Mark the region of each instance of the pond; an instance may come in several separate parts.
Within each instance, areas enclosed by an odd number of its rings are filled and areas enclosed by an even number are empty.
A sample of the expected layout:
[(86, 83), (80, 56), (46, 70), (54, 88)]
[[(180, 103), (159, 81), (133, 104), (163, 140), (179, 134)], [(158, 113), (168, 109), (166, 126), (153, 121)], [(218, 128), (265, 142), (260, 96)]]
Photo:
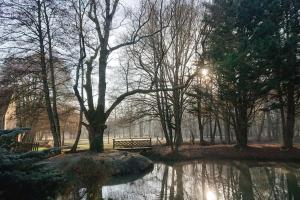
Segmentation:
[(112, 185), (106, 185), (102, 186), (91, 184), (91, 187), (87, 186), (83, 187), (75, 187), (63, 195), (58, 196), (56, 200), (63, 199), (125, 199), (138, 200), (142, 199), (153, 200), (159, 199), (164, 200), (177, 200), (188, 199), (207, 200), (256, 199), (276, 199), (280, 200), (289, 199), (300, 199), (300, 165), (292, 163), (268, 163), (229, 161), (206, 161), (179, 163), (168, 165), (160, 163), (156, 163), (153, 170), (142, 177), (126, 182), (123, 180), (114, 180)]

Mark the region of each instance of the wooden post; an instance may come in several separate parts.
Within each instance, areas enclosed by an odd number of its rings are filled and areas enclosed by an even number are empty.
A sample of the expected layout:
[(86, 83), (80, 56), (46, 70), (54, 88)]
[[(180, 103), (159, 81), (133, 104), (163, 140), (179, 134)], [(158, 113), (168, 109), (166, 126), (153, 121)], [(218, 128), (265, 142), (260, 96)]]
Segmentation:
[(115, 147), (115, 139), (113, 139), (113, 150)]
[(150, 148), (152, 146), (151, 137), (150, 138)]

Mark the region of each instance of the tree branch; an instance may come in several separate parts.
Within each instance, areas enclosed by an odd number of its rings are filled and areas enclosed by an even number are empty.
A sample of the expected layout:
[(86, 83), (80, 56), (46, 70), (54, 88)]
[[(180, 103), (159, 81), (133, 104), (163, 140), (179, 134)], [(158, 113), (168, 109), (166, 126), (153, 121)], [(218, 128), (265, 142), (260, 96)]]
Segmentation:
[(123, 94), (118, 97), (117, 98), (107, 110), (105, 114), (106, 119), (107, 119), (112, 111), (126, 98), (133, 95), (138, 94), (148, 94), (154, 92), (165, 91), (171, 91), (183, 89), (187, 87), (192, 80), (197, 74), (198, 71), (197, 71), (192, 75), (191, 75), (184, 85), (181, 85), (177, 87), (171, 88), (166, 88), (152, 89), (152, 84), (150, 88), (151, 89), (138, 89), (123, 93)]

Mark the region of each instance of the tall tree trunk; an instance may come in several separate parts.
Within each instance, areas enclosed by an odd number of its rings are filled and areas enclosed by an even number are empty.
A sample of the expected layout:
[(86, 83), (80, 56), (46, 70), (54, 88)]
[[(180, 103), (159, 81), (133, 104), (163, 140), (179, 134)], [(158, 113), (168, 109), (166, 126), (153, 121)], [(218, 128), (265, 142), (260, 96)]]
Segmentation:
[(10, 101), (12, 97), (12, 91), (9, 90), (9, 91), (2, 89), (0, 91), (1, 102), (0, 100), (0, 129), (4, 129), (5, 127), (5, 116), (10, 103)]
[[(166, 140), (166, 146), (171, 145), (170, 136), (167, 129), (166, 118), (166, 109), (165, 111), (166, 105), (164, 105), (164, 96), (159, 94), (161, 92), (157, 91), (156, 94), (156, 98), (158, 110), (158, 112), (160, 119), (161, 126)], [(158, 89), (158, 85), (156, 82), (156, 89)]]
[[(85, 43), (83, 31), (83, 16), (81, 15), (82, 11), (82, 7), (81, 0), (79, 0), (78, 3), (78, 9), (79, 13), (78, 17), (79, 29), (78, 39), (80, 51), (80, 55), (76, 71), (76, 76), (74, 88), (75, 94), (77, 97), (79, 101), (80, 105), (80, 109), (79, 120), (76, 138), (71, 150), (71, 152), (75, 152), (77, 148), (80, 138), (82, 131), (83, 118), (84, 110), (84, 106), (81, 100), (79, 99), (84, 99), (84, 70), (84, 60), (86, 57), (85, 47)], [(79, 94), (78, 87), (80, 68), (81, 70), (81, 91), (79, 96)], [(91, 61), (88, 61), (89, 65), (90, 65)], [(85, 127), (88, 129), (88, 126)]]
[(270, 112), (269, 110), (266, 114), (267, 114), (267, 123), (268, 121), (267, 128), (267, 133), (268, 139), (271, 139), (272, 137), (272, 122)]
[(220, 122), (219, 115), (217, 114), (214, 116), (216, 117), (216, 121), (219, 133), (220, 141), (222, 144), (223, 142), (223, 136)]
[(280, 134), (281, 136), (280, 120), (280, 111), (279, 113), (277, 109), (275, 115), (275, 124), (274, 122), (272, 127), (273, 131), (273, 134), (275, 138), (279, 138)]
[(104, 112), (94, 111), (95, 112), (90, 112), (90, 114), (86, 117), (89, 124), (88, 125), (88, 130), (90, 147), (90, 151), (95, 152), (103, 152), (104, 150), (104, 144), (103, 137), (104, 131), (106, 128), (105, 122), (106, 122), (105, 114)]
[(230, 118), (228, 114), (227, 113), (224, 117), (224, 130), (225, 140), (227, 144), (230, 144), (231, 142), (230, 127)]
[(143, 136), (143, 123), (141, 120), (139, 123), (139, 137), (142, 138)]
[(211, 112), (210, 110), (209, 117), (209, 133), (210, 141), (212, 144), (213, 140), (213, 134), (212, 119)]
[(172, 150), (174, 150), (174, 140), (173, 129), (171, 116), (170, 112), (169, 108), (170, 109), (168, 105), (167, 104), (167, 99), (165, 99), (166, 107), (166, 113), (165, 118), (166, 116), (166, 122), (168, 129), (170, 141), (170, 145)]
[[(175, 104), (174, 103), (174, 108), (173, 106), (174, 112), (174, 116), (175, 126), (174, 130), (175, 142), (175, 149), (177, 152), (179, 147), (183, 142), (181, 127), (181, 109), (180, 109), (181, 107), (179, 103), (179, 102)], [(177, 97), (173, 99), (175, 99), (176, 102)], [(179, 97), (178, 100), (179, 101)]]
[[(74, 143), (71, 149), (71, 152), (75, 152), (77, 149), (77, 148), (80, 138), (82, 131), (83, 115), (83, 110), (80, 106), (79, 120), (78, 125), (76, 138)], [(79, 61), (79, 66), (77, 67), (80, 67), (82, 72), (81, 75), (81, 97), (84, 98), (84, 69), (81, 58)]]
[(44, 8), (44, 12), (46, 25), (47, 34), (48, 42), (49, 63), (50, 73), (51, 86), (52, 92), (52, 106), (54, 122), (55, 124), (56, 134), (60, 139), (60, 125), (58, 112), (57, 105), (57, 95), (55, 79), (54, 60), (53, 55), (52, 42), (52, 38), (50, 28), (49, 20), (47, 12), (46, 7), (45, 1), (43, 1)]
[(200, 145), (203, 145), (205, 143), (204, 138), (204, 129), (202, 121), (202, 111), (201, 102), (201, 98), (197, 98), (197, 114), (198, 126), (200, 137)]
[(94, 125), (94, 126), (89, 125), (89, 141), (90, 145), (89, 150), (93, 152), (103, 152), (104, 150), (103, 137), (104, 129), (99, 127), (98, 125)]
[(239, 108), (237, 108), (236, 117), (236, 126), (235, 131), (237, 142), (237, 146), (242, 149), (246, 148), (247, 147), (248, 139), (248, 123), (247, 108), (246, 110), (245, 106), (239, 106)]
[(76, 138), (74, 143), (71, 149), (71, 152), (75, 152), (77, 149), (77, 148), (80, 138), (82, 131), (82, 126), (83, 114), (82, 110), (80, 110), (79, 121), (78, 125)]
[(265, 118), (265, 113), (263, 113), (262, 119), (258, 132), (257, 140), (260, 141), (261, 140), (261, 136), (264, 128)]
[(215, 119), (214, 123), (214, 127), (211, 141), (213, 145), (215, 142), (215, 138), (217, 130), (217, 123)]
[(178, 124), (177, 125), (175, 128), (174, 135), (175, 133), (175, 150), (178, 151), (179, 149), (179, 147), (183, 142), (182, 134), (181, 129), (181, 124), (182, 123)]
[(40, 0), (37, 1), (38, 11), (38, 33), (40, 49), (40, 53), (41, 69), (42, 75), (43, 89), (46, 106), (49, 121), (50, 125), (51, 132), (53, 136), (54, 144), (55, 147), (60, 147), (61, 145), (60, 138), (56, 131), (55, 121), (54, 117), (51, 103), (49, 87), (48, 80), (46, 63), (44, 41), (44, 37), (42, 27), (42, 5)]
[[(293, 83), (289, 83), (287, 86), (287, 104), (286, 115), (286, 119), (282, 120), (283, 122), (283, 130), (282, 128), (283, 134), (283, 147), (287, 149), (289, 149), (293, 148), (294, 127), (295, 123), (295, 100), (294, 95), (295, 91), (295, 87)], [(282, 111), (282, 116), (284, 119), (284, 111)]]
[[(180, 91), (177, 89), (173, 91), (174, 104), (173, 107), (174, 114), (175, 128), (174, 134), (175, 144), (175, 149), (177, 152), (179, 147), (183, 142), (183, 141), (181, 129), (181, 121), (182, 113), (181, 108), (182, 110), (182, 106), (180, 103)], [(176, 85), (175, 83), (175, 87), (178, 87), (177, 83)]]

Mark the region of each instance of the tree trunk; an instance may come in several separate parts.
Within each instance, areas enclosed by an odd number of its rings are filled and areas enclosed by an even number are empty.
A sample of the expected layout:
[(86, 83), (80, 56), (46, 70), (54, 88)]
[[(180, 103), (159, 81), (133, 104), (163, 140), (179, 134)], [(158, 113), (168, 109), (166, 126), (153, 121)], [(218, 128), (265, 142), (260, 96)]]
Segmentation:
[(217, 130), (217, 123), (218, 122), (214, 121), (214, 127), (212, 136), (211, 143), (214, 144), (215, 142), (215, 138)]
[(104, 145), (103, 140), (104, 128), (98, 125), (94, 125), (94, 126), (89, 125), (89, 140), (90, 146), (89, 150), (92, 152), (97, 152), (99, 153), (104, 151)]
[(198, 98), (197, 101), (197, 114), (198, 126), (200, 137), (200, 145), (204, 144), (205, 143), (204, 138), (204, 129), (202, 121), (202, 112), (201, 108), (202, 110), (201, 103), (201, 98)]
[[(166, 140), (166, 146), (171, 145), (170, 136), (167, 129), (166, 118), (166, 106), (164, 102), (164, 96), (163, 92), (156, 91), (156, 100), (158, 111), (158, 112), (160, 119), (161, 126)], [(156, 89), (158, 89), (158, 82), (156, 82), (155, 87), (156, 85)], [(161, 92), (161, 96), (160, 94)]]
[(175, 132), (174, 130), (175, 136), (175, 150), (178, 151), (179, 149), (179, 147), (183, 142), (182, 134), (181, 129), (181, 123), (176, 125), (175, 126)]
[(65, 131), (63, 131), (61, 137), (61, 146), (64, 146), (65, 138)]
[(228, 115), (227, 114), (224, 118), (224, 130), (225, 140), (227, 144), (230, 144), (231, 143), (230, 128), (230, 119)]
[(210, 110), (209, 119), (209, 132), (210, 142), (213, 143), (213, 134), (212, 119), (211, 112)]
[[(77, 148), (80, 138), (82, 131), (83, 115), (83, 110), (80, 106), (79, 121), (77, 131), (77, 133), (75, 141), (71, 149), (71, 152), (75, 152), (77, 149)], [(81, 59), (79, 62), (80, 62), (78, 67), (81, 67), (81, 72), (82, 70), (81, 77), (81, 97), (84, 98), (84, 92), (83, 88), (84, 84), (84, 68), (82, 64), (82, 63)], [(79, 77), (79, 74), (78, 75)]]
[[(181, 129), (182, 110), (182, 106), (180, 103), (180, 91), (178, 90), (174, 90), (173, 93), (174, 104), (173, 107), (174, 116), (175, 128), (174, 134), (175, 140), (175, 149), (177, 152), (179, 147), (183, 142), (183, 141)], [(175, 84), (175, 87), (177, 87), (177, 84)], [(175, 81), (176, 79), (176, 74), (175, 76)]]
[(246, 148), (247, 146), (248, 141), (247, 134), (247, 126), (245, 126), (241, 124), (237, 130), (236, 136), (237, 142), (237, 146), (242, 149)]
[(85, 113), (85, 117), (88, 122), (88, 126), (87, 124), (86, 126), (88, 130), (90, 147), (90, 151), (95, 152), (103, 152), (104, 150), (104, 144), (103, 137), (104, 131), (107, 127), (105, 123), (106, 123), (106, 114), (100, 110), (96, 110), (94, 111), (90, 111), (87, 113)]
[(268, 121), (267, 128), (267, 133), (268, 139), (271, 139), (272, 137), (272, 122), (270, 112), (269, 110), (267, 113), (267, 123)]
[(76, 138), (74, 143), (70, 151), (73, 152), (74, 152), (78, 149), (77, 148), (80, 138), (82, 131), (83, 114), (83, 112), (84, 111), (80, 110), (79, 120), (77, 132)]
[(265, 119), (265, 115), (263, 112), (263, 115), (261, 123), (259, 128), (258, 133), (257, 141), (260, 141), (261, 140), (261, 136), (264, 128)]
[(143, 136), (143, 122), (141, 122), (143, 121), (139, 122), (139, 135), (141, 139)]
[(75, 152), (77, 149), (77, 148), (80, 138), (82, 131), (82, 115), (83, 115), (81, 111), (80, 113), (80, 117), (78, 127), (76, 138), (74, 143), (71, 149), (71, 152)]
[(200, 144), (201, 144), (205, 143), (204, 138), (204, 129), (201, 119), (202, 118), (198, 116), (198, 123), (200, 138)]
[[(283, 121), (283, 130), (282, 128), (283, 134), (283, 148), (289, 149), (293, 148), (294, 127), (295, 123), (295, 106), (294, 91), (295, 93), (294, 87), (295, 87), (293, 83), (289, 83), (287, 87), (287, 100), (286, 119), (281, 121)], [(282, 116), (284, 119), (284, 111), (282, 111)]]
[(57, 96), (55, 76), (53, 59), (52, 48), (52, 40), (50, 28), (49, 19), (47, 13), (45, 2), (43, 1), (44, 8), (44, 12), (46, 25), (47, 34), (48, 42), (49, 63), (50, 73), (51, 86), (52, 92), (52, 107), (54, 123), (55, 123), (56, 134), (60, 139), (60, 124), (57, 106)]
[(179, 147), (183, 142), (181, 127), (181, 112), (179, 107), (179, 103), (177, 108), (175, 104), (174, 107), (174, 114), (175, 128), (174, 132), (175, 136), (174, 134), (175, 144), (175, 149), (177, 152)]
[(38, 11), (38, 33), (40, 49), (40, 55), (41, 67), (42, 75), (43, 89), (46, 106), (49, 121), (50, 125), (51, 132), (53, 136), (54, 144), (55, 147), (60, 147), (61, 145), (60, 137), (57, 133), (56, 130), (55, 121), (52, 108), (50, 97), (50, 93), (49, 89), (47, 71), (45, 53), (44, 41), (44, 37), (42, 29), (42, 6), (40, 1), (41, 0), (37, 1)]
[(248, 131), (248, 121), (247, 110), (245, 107), (241, 106), (242, 107), (238, 108), (236, 119), (236, 127), (235, 131), (237, 142), (237, 146), (242, 149), (244, 149), (247, 147), (248, 139), (248, 135), (247, 137)]
[(220, 120), (218, 114), (216, 114), (216, 121), (219, 132), (220, 142), (223, 143), (223, 136), (221, 127), (220, 122)]
[(275, 123), (273, 123), (272, 130), (273, 128), (273, 133), (274, 137), (278, 139), (278, 138), (281, 134), (280, 119), (280, 114), (276, 109), (275, 118)]

